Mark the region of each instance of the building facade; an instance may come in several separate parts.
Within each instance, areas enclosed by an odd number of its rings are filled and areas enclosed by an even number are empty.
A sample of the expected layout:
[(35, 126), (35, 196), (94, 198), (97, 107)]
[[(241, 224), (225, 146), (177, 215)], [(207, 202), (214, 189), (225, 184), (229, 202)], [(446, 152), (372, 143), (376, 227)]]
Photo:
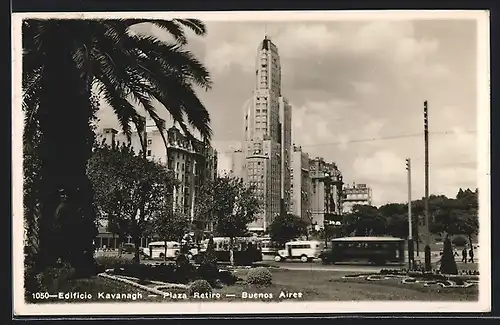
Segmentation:
[(344, 198), (343, 211), (345, 213), (350, 213), (352, 210), (354, 205), (372, 205), (372, 190), (365, 184), (359, 184), (353, 183), (352, 186), (346, 185), (343, 190), (344, 194)]
[(336, 164), (327, 162), (322, 158), (317, 157), (313, 159), (309, 160), (309, 165), (311, 184), (310, 210), (312, 222), (312, 226), (317, 229), (323, 228), (325, 223), (330, 221), (341, 222), (343, 200), (342, 199), (343, 195), (342, 191), (343, 185), (342, 175)]
[(293, 149), (291, 159), (291, 170), (290, 174), (291, 182), (291, 193), (290, 212), (295, 215), (299, 216), (310, 225), (312, 223), (310, 209), (310, 199), (311, 181), (309, 167), (309, 155), (305, 152), (303, 152), (301, 147), (293, 146)]
[(242, 150), (237, 150), (230, 153), (230, 157), (231, 163), (229, 172), (230, 176), (235, 177), (241, 179), (245, 179), (246, 176), (244, 172), (246, 168), (245, 156)]
[[(281, 93), (281, 70), (280, 59), (276, 45), (266, 37), (258, 47), (256, 59), (256, 81), (251, 104), (246, 108), (244, 124), (245, 128), (244, 135), (244, 143), (242, 151), (244, 161), (241, 170), (242, 177), (248, 184), (256, 186), (256, 195), (262, 199), (262, 211), (255, 222), (249, 225), (249, 231), (265, 231), (276, 215), (280, 213), (280, 206), (287, 210), (290, 204), (290, 172), (291, 120), (291, 106)], [(233, 172), (237, 174), (238, 167), (234, 167)]]
[[(194, 220), (194, 204), (196, 195), (200, 188), (206, 181), (215, 179), (217, 172), (217, 151), (207, 144), (199, 140), (189, 141), (185, 135), (177, 128), (174, 126), (166, 130), (166, 135), (167, 147), (165, 144), (160, 132), (153, 121), (149, 119), (145, 120), (146, 126), (144, 130), (143, 137), (146, 147), (146, 155), (148, 159), (153, 160), (165, 165), (175, 173), (175, 177), (181, 184), (174, 189), (173, 200), (174, 208)], [(102, 135), (105, 143), (110, 144), (113, 142), (124, 143), (128, 143), (126, 135), (111, 128), (105, 128)], [(130, 143), (137, 154), (142, 149), (140, 138), (136, 130), (131, 136)]]
[(290, 211), (291, 199), (291, 163), (292, 149), (293, 151), (291, 140), (292, 118), (292, 108), (286, 98), (280, 96), (279, 101), (279, 114), (280, 121), (279, 125), (280, 133), (281, 157), (281, 184), (280, 188), (281, 192), (280, 194), (282, 201), (283, 199), (284, 211)]

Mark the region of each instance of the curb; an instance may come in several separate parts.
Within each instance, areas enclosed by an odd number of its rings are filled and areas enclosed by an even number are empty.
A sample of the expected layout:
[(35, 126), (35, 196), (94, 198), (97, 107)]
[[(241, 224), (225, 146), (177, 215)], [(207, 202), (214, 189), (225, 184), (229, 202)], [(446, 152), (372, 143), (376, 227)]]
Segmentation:
[[(150, 292), (157, 295), (164, 296), (166, 292), (159, 290), (155, 288), (148, 287), (144, 285), (139, 284), (133, 281), (104, 273), (99, 273), (98, 276), (112, 280), (128, 284), (138, 288), (142, 290)], [(161, 286), (168, 288), (169, 284), (165, 283), (161, 283), (165, 286)], [(185, 286), (181, 288), (187, 289), (187, 286)], [(180, 288), (182, 287), (171, 287), (174, 288)]]

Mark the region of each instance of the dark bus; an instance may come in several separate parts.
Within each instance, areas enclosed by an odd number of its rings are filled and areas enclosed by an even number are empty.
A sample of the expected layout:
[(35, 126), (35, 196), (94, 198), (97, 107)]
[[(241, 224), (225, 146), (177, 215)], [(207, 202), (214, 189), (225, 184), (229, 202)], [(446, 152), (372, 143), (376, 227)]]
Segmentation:
[(333, 264), (343, 262), (366, 262), (378, 265), (382, 265), (390, 263), (404, 264), (405, 258), (405, 239), (393, 237), (344, 237), (332, 239), (327, 248), (325, 248), (320, 257), (324, 264)]
[[(262, 261), (261, 241), (255, 237), (238, 237), (234, 239), (233, 247), (234, 259), (236, 265), (250, 265), (253, 263)], [(214, 237), (214, 249), (218, 262), (230, 262), (229, 238), (225, 237)], [(196, 256), (195, 261), (199, 263), (201, 262), (208, 246), (208, 239), (201, 242), (201, 246), (200, 253)]]

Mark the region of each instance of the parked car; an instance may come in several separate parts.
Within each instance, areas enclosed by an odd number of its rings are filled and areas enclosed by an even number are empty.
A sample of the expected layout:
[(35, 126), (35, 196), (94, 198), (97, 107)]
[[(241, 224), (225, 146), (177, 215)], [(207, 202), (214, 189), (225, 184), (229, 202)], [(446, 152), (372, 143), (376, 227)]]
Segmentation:
[(124, 243), (120, 249), (121, 253), (135, 253), (135, 245), (132, 243)]

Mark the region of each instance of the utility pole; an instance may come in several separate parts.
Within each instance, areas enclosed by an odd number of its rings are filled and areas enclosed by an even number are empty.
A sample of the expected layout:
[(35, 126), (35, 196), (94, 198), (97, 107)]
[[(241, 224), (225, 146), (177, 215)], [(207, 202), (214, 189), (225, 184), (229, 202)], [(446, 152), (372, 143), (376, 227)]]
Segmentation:
[(425, 232), (426, 230), (425, 239), (425, 247), (424, 251), (425, 261), (425, 270), (428, 271), (432, 270), (431, 263), (430, 235), (429, 224), (429, 162), (429, 150), (428, 146), (429, 142), (428, 121), (428, 105), (427, 101), (424, 101), (424, 135), (425, 157), (425, 197), (424, 202), (425, 224)]
[(408, 243), (408, 261), (409, 269), (412, 270), (414, 265), (414, 250), (412, 230), (413, 230), (412, 223), (412, 213), (411, 206), (412, 202), (411, 187), (411, 159), (407, 157), (406, 162), (406, 168), (408, 172), (408, 222), (409, 226)]

